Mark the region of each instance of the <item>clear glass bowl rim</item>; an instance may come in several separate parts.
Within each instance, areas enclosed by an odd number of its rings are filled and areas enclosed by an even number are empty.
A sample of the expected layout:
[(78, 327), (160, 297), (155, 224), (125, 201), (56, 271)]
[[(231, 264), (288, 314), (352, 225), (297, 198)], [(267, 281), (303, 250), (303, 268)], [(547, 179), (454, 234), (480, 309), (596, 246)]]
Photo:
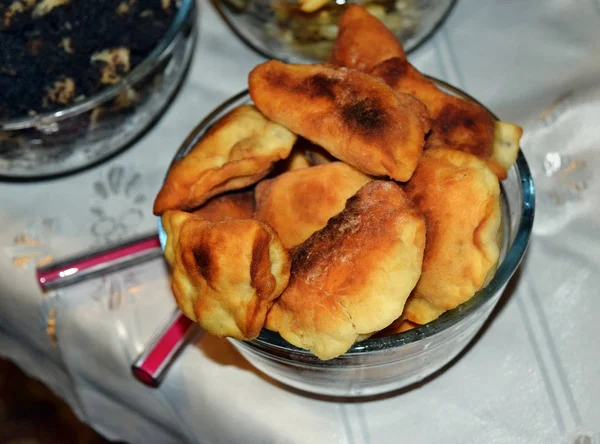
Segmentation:
[(41, 127), (73, 117), (91, 110), (115, 97), (125, 89), (143, 79), (157, 67), (169, 54), (187, 20), (188, 16), (195, 10), (195, 0), (182, 0), (178, 10), (174, 17), (172, 22), (164, 36), (146, 58), (129, 73), (117, 84), (107, 87), (82, 101), (54, 111), (33, 116), (19, 117), (0, 122), (0, 131), (10, 131)]
[[(533, 179), (528, 165), (521, 148), (514, 166), (521, 186), (522, 199), (521, 216), (515, 237), (508, 249), (494, 276), (488, 285), (463, 304), (445, 313), (437, 319), (427, 324), (404, 332), (389, 336), (369, 339), (356, 343), (341, 357), (385, 350), (416, 342), (435, 335), (455, 325), (475, 312), (489, 301), (510, 279), (520, 264), (525, 254), (531, 236), (535, 211), (535, 193)], [(167, 171), (197, 143), (215, 118), (234, 103), (249, 95), (247, 88), (225, 101), (205, 117), (191, 132), (177, 151)], [(244, 341), (250, 346), (254, 344), (260, 348), (272, 347), (312, 357), (312, 352), (291, 345), (278, 334), (263, 328), (258, 338), (252, 341)], [(457, 95), (482, 105), (497, 120), (499, 119), (486, 107), (467, 93), (437, 78), (426, 76), (430, 80)], [(158, 230), (161, 246), (164, 250), (166, 235), (159, 216), (158, 218)]]

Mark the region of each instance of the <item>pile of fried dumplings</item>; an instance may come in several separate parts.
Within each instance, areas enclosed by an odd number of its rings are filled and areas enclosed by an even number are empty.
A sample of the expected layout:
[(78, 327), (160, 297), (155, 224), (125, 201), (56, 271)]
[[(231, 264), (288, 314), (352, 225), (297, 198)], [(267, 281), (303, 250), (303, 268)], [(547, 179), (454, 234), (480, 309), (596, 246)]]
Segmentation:
[(164, 255), (172, 271), (172, 292), (181, 311), (211, 334), (250, 341), (264, 328), (277, 332), (288, 342), (326, 360), (342, 355), (355, 343), (370, 337), (395, 334), (427, 323), (468, 300), (491, 280), (496, 270), (502, 241), (500, 183), (517, 159), (522, 129), (514, 124), (498, 121), (481, 105), (444, 92), (408, 62), (400, 41), (377, 19), (360, 6), (351, 3), (340, 18), (338, 36), (327, 63), (296, 65), (270, 60), (255, 67), (249, 75), (249, 92), (253, 103), (238, 106), (216, 122), (184, 157), (173, 164), (154, 202), (154, 213), (161, 217), (167, 237)]

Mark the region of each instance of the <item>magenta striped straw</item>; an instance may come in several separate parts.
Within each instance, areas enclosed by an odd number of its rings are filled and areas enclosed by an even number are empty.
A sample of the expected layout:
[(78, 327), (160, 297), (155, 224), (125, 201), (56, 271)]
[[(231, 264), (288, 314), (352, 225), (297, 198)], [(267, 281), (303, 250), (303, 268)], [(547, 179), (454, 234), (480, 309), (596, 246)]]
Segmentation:
[[(57, 261), (36, 270), (38, 282), (43, 291), (54, 290), (142, 263), (161, 256), (162, 252), (157, 233), (134, 238), (122, 243), (110, 245)], [(201, 331), (193, 321), (183, 315), (179, 310), (175, 310), (173, 314), (164, 326), (153, 338), (131, 366), (132, 373), (141, 382), (152, 387), (158, 387), (170, 366), (187, 343), (195, 336), (195, 332)]]

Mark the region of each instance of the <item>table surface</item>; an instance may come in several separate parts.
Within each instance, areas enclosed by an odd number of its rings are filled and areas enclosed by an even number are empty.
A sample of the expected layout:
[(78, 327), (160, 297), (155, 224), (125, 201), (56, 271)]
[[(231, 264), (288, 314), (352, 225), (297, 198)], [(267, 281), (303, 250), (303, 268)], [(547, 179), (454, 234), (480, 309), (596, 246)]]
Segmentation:
[[(537, 185), (537, 211), (533, 237), (527, 257), (496, 312), (473, 346), (445, 371), (417, 388), (362, 402), (343, 402), (302, 395), (275, 383), (251, 368), (226, 341), (205, 335), (182, 353), (159, 389), (149, 389), (133, 379), (128, 366), (174, 307), (164, 263), (160, 259), (71, 287), (51, 296), (42, 296), (33, 277), (36, 264), (156, 228), (150, 207), (172, 156), (189, 131), (214, 107), (246, 86), (248, 72), (263, 59), (241, 43), (222, 22), (208, 0), (199, 0), (199, 37), (191, 70), (180, 93), (155, 127), (128, 151), (93, 169), (64, 178), (38, 183), (0, 183), (0, 352), (66, 399), (80, 418), (111, 439), (135, 442), (266, 443), (364, 443), (421, 442), (556, 443), (600, 444), (600, 349), (595, 338), (599, 336), (600, 238), (594, 223), (600, 219), (600, 131), (600, 0), (461, 0), (441, 30), (409, 58), (420, 70), (462, 88), (492, 109), (502, 119), (516, 122), (526, 128), (522, 146)], [(46, 320), (51, 310), (56, 310), (56, 347), (45, 334)]]

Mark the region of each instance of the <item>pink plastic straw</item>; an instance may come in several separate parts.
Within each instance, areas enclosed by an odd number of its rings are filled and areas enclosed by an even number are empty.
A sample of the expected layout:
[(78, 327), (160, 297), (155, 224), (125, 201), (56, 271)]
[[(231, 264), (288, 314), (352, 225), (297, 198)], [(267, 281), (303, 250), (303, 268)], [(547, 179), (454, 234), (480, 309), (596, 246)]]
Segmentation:
[(44, 291), (52, 290), (120, 269), (141, 263), (161, 255), (161, 251), (158, 236), (154, 234), (141, 236), (118, 244), (109, 245), (95, 250), (91, 250), (84, 253), (57, 261), (36, 270), (38, 282)]
[[(119, 244), (115, 244), (64, 259), (37, 269), (37, 280), (44, 291), (53, 290), (141, 263), (161, 255), (162, 252), (157, 234), (152, 234), (135, 238)], [(187, 343), (197, 329), (197, 324), (182, 314), (179, 310), (175, 310), (165, 327), (159, 332), (131, 366), (134, 376), (143, 383), (156, 388), (160, 383), (174, 359)]]
[(176, 310), (171, 318), (163, 329), (155, 337), (146, 349), (136, 360), (131, 367), (134, 376), (144, 384), (154, 387), (158, 386), (175, 358), (187, 343), (196, 329), (197, 325), (178, 310)]

